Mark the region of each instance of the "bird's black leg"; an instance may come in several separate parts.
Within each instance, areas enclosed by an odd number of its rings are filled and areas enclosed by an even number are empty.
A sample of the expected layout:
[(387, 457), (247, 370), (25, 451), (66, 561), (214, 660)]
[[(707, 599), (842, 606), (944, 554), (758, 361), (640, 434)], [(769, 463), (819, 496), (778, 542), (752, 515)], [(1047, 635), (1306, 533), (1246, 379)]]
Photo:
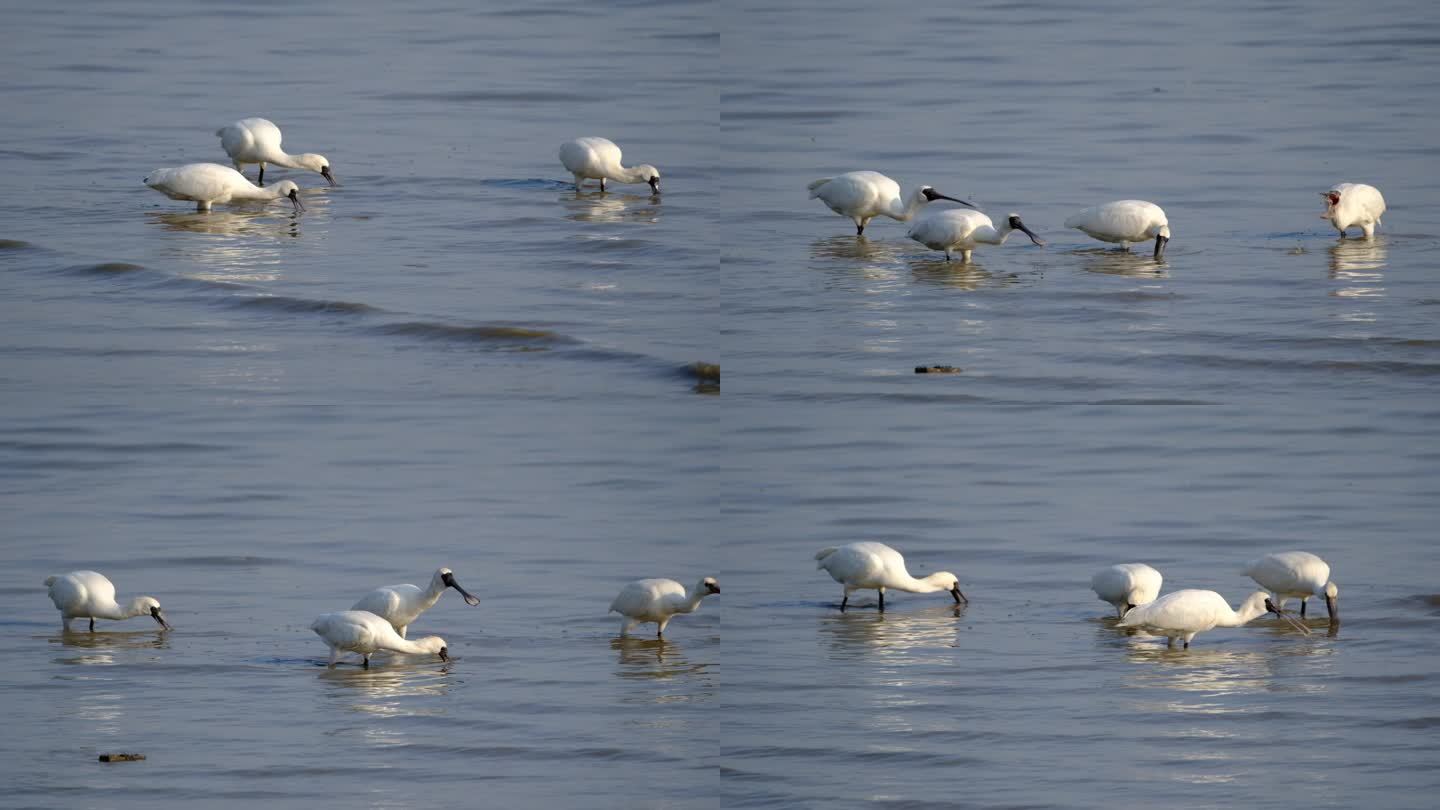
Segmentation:
[(263, 186), (263, 179), (265, 167), (264, 162), (259, 165), (259, 171), (257, 185)]
[(840, 608), (841, 611), (844, 612), (848, 603), (848, 591), (842, 599), (842, 602)]
[(1301, 602), (1300, 617), (1302, 620), (1306, 614), (1306, 608), (1308, 600), (1303, 600), (1302, 598)]
[(92, 616), (89, 620), (89, 631), (94, 633), (95, 627), (94, 619)]
[(858, 236), (863, 235), (864, 225), (862, 224), (857, 224), (857, 228), (856, 235)]
[(363, 655), (363, 668), (368, 670), (369, 666), (369, 662), (370, 658), (369, 655)]
[(1185, 640), (1184, 645), (1183, 644), (1184, 649), (1188, 650), (1190, 646), (1190, 642)]
[(603, 193), (606, 189), (606, 182), (603, 176), (600, 180), (600, 189)]
[(884, 598), (883, 591), (878, 591), (879, 599), (879, 612), (884, 612)]

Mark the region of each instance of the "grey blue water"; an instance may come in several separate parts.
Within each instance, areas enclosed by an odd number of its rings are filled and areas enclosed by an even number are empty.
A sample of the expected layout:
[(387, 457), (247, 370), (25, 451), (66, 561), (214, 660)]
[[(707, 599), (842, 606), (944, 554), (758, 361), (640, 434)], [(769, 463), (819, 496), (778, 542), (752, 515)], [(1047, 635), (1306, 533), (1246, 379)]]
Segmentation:
[[(11, 4), (0, 77), (0, 563), (0, 805), (8, 807), (354, 806), (609, 807), (1417, 807), (1436, 791), (1440, 634), (1436, 417), (1440, 417), (1440, 216), (1436, 210), (1440, 19), (1422, 2), (1185, 5), (754, 3), (125, 3)], [(1263, 550), (1309, 549), (1331, 561), (1345, 623), (1302, 637), (1272, 619), (1201, 635), (1188, 652), (1118, 630), (1087, 584), (1102, 565), (1143, 560), (1166, 574), (1166, 588), (1215, 588), (1236, 604), (1254, 588), (1238, 568)], [(905, 238), (905, 224), (877, 218), (863, 237), (804, 191), (811, 179), (867, 168), (1023, 217), (1048, 245), (1013, 239), (961, 267)], [(241, 204), (202, 215), (139, 182), (151, 168), (223, 159), (214, 130), (251, 114), (279, 123), (287, 149), (327, 154), (341, 185), (295, 171), (309, 209)], [(309, 621), (386, 582), (422, 582), (447, 565), (482, 604), (447, 596), (411, 630), (445, 636), (452, 662), (405, 658), (330, 670)], [(895, 545), (917, 573), (954, 570), (971, 603), (958, 611), (945, 595), (859, 596), (840, 614), (840, 586), (813, 567), (816, 549), (864, 538)], [(176, 630), (161, 635), (143, 619), (65, 635), (40, 582), (76, 567), (107, 572), (122, 593), (159, 596)], [(628, 579), (717, 576), (724, 591), (653, 638), (618, 639), (608, 602)], [(1078, 207), (1132, 196), (1164, 206), (1174, 235), (1162, 264), (1060, 227)], [(661, 196), (641, 186), (575, 193), (554, 154), (561, 140), (588, 133), (609, 137), (665, 175)], [(1336, 240), (1317, 192), (1345, 179), (1377, 185), (1390, 205), (1375, 241)], [(725, 367), (724, 391), (692, 370), (697, 362)], [(107, 751), (145, 752), (146, 762), (97, 764)], [(960, 374), (914, 375), (942, 363)]]

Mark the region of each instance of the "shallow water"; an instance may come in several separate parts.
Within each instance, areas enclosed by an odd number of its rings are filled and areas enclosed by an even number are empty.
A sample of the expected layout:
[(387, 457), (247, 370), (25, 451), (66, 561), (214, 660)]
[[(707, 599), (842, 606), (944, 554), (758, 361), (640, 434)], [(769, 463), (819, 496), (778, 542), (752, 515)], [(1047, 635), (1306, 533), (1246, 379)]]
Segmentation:
[[(1427, 5), (1383, 2), (1359, 18), (1338, 4), (1261, 4), (1211, 11), (1049, 3), (875, 7), (847, 2), (820, 4), (619, 3), (401, 7), (121, 3), (11, 8), (0, 63), (0, 161), (11, 193), (0, 196), (0, 490), (7, 515), (0, 588), (5, 806), (157, 807), (214, 804), (413, 806), (1075, 806), (1419, 806), (1436, 787), (1436, 467), (1440, 218), (1432, 207), (1440, 27)], [(1237, 568), (1257, 552), (1295, 546), (1331, 560), (1345, 624), (1301, 637), (1272, 620), (1201, 635), (1188, 652), (1117, 631), (1087, 587), (1091, 572), (1114, 561), (1149, 561), (1176, 587), (1216, 588), (1237, 603), (1252, 587)], [(1049, 244), (1013, 240), (960, 267), (904, 238), (905, 225), (876, 219), (863, 238), (804, 192), (810, 179), (866, 167), (1023, 217)], [(325, 152), (342, 185), (298, 173), (309, 212), (245, 205), (200, 215), (138, 182), (152, 168), (221, 157), (214, 129), (246, 114), (279, 122), (290, 150)], [(413, 629), (445, 636), (454, 660), (399, 659), (330, 670), (309, 621), (388, 581), (422, 581), (441, 564), (483, 600), (473, 609), (450, 594)], [(891, 542), (919, 573), (955, 570), (970, 601), (892, 593), (883, 617), (863, 594), (838, 613), (839, 586), (814, 569), (814, 551), (860, 538)], [(157, 594), (177, 630), (161, 635), (140, 619), (64, 636), (39, 582), (81, 566), (109, 573), (123, 595)], [(656, 640), (618, 640), (604, 606), (628, 578), (717, 574), (725, 591)], [(1102, 247), (1059, 225), (1076, 207), (1132, 195), (1164, 205), (1175, 232), (1164, 263)], [(553, 155), (563, 137), (604, 133), (664, 173), (664, 194), (573, 192)], [(1320, 220), (1319, 191), (1342, 179), (1383, 188), (1391, 208), (1374, 242), (1337, 241)], [(724, 400), (694, 363), (726, 365)], [(98, 766), (107, 751), (141, 751), (146, 762)], [(916, 376), (913, 367), (942, 363), (962, 373)]]

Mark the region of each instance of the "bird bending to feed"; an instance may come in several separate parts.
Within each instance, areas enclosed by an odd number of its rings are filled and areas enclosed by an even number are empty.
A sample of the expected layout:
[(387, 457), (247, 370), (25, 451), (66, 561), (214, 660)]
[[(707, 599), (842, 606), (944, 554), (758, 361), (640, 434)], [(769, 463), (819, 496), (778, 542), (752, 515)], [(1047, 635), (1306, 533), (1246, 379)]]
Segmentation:
[(149, 596), (136, 596), (123, 608), (115, 601), (115, 587), (109, 579), (94, 571), (83, 570), (49, 577), (45, 581), (50, 598), (62, 615), (62, 629), (69, 632), (71, 619), (89, 618), (89, 630), (93, 632), (95, 619), (121, 620), (148, 614), (164, 629), (172, 629), (164, 617), (158, 600)]
[(819, 199), (836, 213), (849, 218), (856, 224), (856, 236), (862, 235), (869, 221), (876, 216), (885, 216), (902, 222), (909, 221), (922, 206), (937, 199), (949, 200), (974, 208), (970, 203), (938, 192), (928, 185), (918, 187), (906, 198), (902, 200), (900, 186), (890, 178), (875, 171), (853, 171), (833, 177), (816, 180), (807, 185), (810, 199)]
[(944, 570), (916, 580), (908, 573), (903, 556), (893, 548), (878, 542), (857, 542), (838, 547), (829, 547), (821, 550), (814, 556), (818, 562), (817, 569), (824, 570), (845, 587), (840, 610), (845, 611), (851, 591), (874, 589), (879, 593), (879, 611), (884, 612), (884, 592), (888, 589), (917, 593), (948, 591), (957, 604), (969, 601), (959, 589), (957, 576)]
[(226, 152), (233, 159), (235, 170), (243, 172), (244, 164), (259, 164), (258, 184), (262, 184), (266, 163), (289, 168), (310, 170), (321, 174), (331, 186), (337, 185), (328, 161), (323, 155), (311, 153), (289, 155), (281, 149), (282, 135), (277, 126), (267, 119), (257, 117), (239, 120), (216, 131)]
[(332, 648), (328, 666), (335, 666), (343, 651), (355, 652), (363, 655), (363, 666), (368, 669), (370, 656), (378, 650), (404, 654), (437, 654), (443, 662), (448, 660), (448, 649), (443, 637), (431, 636), (412, 641), (402, 638), (386, 620), (368, 611), (350, 610), (323, 614), (316, 618), (310, 628)]
[(574, 177), (577, 192), (586, 179), (600, 179), (600, 191), (605, 191), (606, 179), (621, 183), (649, 183), (653, 193), (660, 193), (660, 174), (656, 168), (647, 164), (626, 168), (621, 165), (621, 149), (610, 140), (599, 137), (581, 137), (561, 145), (559, 152), (560, 161)]
[(352, 610), (367, 611), (386, 619), (402, 639), (406, 637), (408, 626), (424, 612), (434, 606), (447, 588), (454, 588), (468, 605), (475, 606), (479, 604), (479, 599), (459, 585), (450, 568), (441, 567), (435, 572), (427, 588), (422, 591), (417, 585), (407, 584), (383, 586), (368, 593), (352, 606)]
[(1338, 183), (1328, 191), (1319, 193), (1326, 199), (1326, 211), (1320, 217), (1331, 222), (1344, 239), (1346, 228), (1361, 227), (1365, 238), (1372, 238), (1376, 226), (1381, 224), (1380, 218), (1386, 210), (1386, 204), (1379, 190), (1367, 184)]
[(1113, 565), (1098, 572), (1092, 577), (1091, 587), (1101, 601), (1108, 602), (1116, 608), (1118, 618), (1123, 618), (1129, 610), (1155, 600), (1160, 590), (1163, 579), (1161, 573), (1147, 564), (1129, 563)]
[(675, 614), (695, 612), (705, 596), (721, 593), (716, 578), (706, 576), (688, 591), (676, 580), (661, 578), (642, 579), (627, 584), (612, 602), (608, 611), (622, 614), (621, 637), (627, 636), (630, 630), (640, 624), (652, 622), (657, 624), (657, 637), (662, 637), (665, 628)]
[(282, 198), (289, 198), (295, 212), (304, 212), (304, 207), (298, 196), (298, 187), (293, 181), (283, 180), (266, 187), (256, 187), (235, 170), (215, 163), (196, 163), (177, 167), (156, 169), (144, 178), (145, 184), (172, 199), (197, 202), (197, 211), (209, 211), (212, 205), (241, 201), (267, 201)]
[(1242, 572), (1263, 587), (1274, 593), (1282, 610), (1289, 597), (1301, 598), (1300, 618), (1305, 618), (1307, 600), (1313, 596), (1323, 596), (1331, 623), (1339, 623), (1339, 617), (1337, 600), (1338, 588), (1330, 579), (1330, 567), (1324, 560), (1313, 554), (1302, 551), (1290, 551), (1265, 555), (1249, 562)]
[(1182, 639), (1187, 650), (1194, 635), (1218, 627), (1239, 627), (1267, 612), (1273, 613), (1307, 635), (1309, 630), (1277, 607), (1266, 592), (1258, 591), (1247, 598), (1238, 611), (1233, 611), (1223, 597), (1214, 591), (1188, 589), (1170, 593), (1145, 605), (1138, 606), (1128, 611), (1116, 626), (1142, 628), (1152, 633), (1168, 637), (1167, 646), (1173, 646), (1176, 639)]
[(1044, 246), (1044, 242), (1023, 223), (1018, 214), (1010, 213), (998, 229), (988, 216), (977, 210), (947, 209), (923, 213), (911, 226), (908, 233), (910, 238), (932, 249), (945, 251), (946, 261), (950, 261), (952, 251), (960, 251), (964, 262), (969, 262), (974, 248), (981, 244), (1002, 245), (1011, 233), (1018, 230), (1026, 234), (1036, 246)]
[(1065, 220), (1064, 227), (1077, 229), (1100, 241), (1120, 244), (1123, 249), (1128, 250), (1130, 244), (1155, 239), (1154, 258), (1161, 260), (1170, 237), (1170, 231), (1166, 214), (1158, 205), (1143, 200), (1119, 200), (1083, 209)]

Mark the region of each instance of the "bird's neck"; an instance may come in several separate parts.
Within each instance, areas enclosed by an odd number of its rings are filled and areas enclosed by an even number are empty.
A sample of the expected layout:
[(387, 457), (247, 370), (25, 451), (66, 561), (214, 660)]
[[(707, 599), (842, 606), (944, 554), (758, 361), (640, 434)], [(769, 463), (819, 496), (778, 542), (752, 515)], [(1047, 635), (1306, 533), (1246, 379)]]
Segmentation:
[(935, 580), (933, 575), (918, 579), (911, 576), (907, 573), (895, 583), (887, 585), (888, 588), (914, 593), (929, 593), (949, 589), (949, 585)]
[(1267, 612), (1264, 603), (1248, 602), (1241, 606), (1240, 610), (1235, 612), (1229, 621), (1218, 622), (1221, 626), (1236, 627), (1242, 626)]
[(421, 655), (434, 653), (438, 651), (430, 641), (431, 636), (416, 640), (409, 640), (402, 638), (397, 641), (391, 640), (390, 646), (394, 651), (406, 654)]
[(647, 182), (649, 178), (644, 176), (643, 173), (634, 168), (627, 168), (620, 165), (617, 161), (612, 168), (609, 176), (617, 182), (629, 184), (635, 184)]
[(287, 153), (277, 147), (265, 153), (264, 162), (277, 166), (296, 169), (301, 169), (306, 168), (297, 162), (297, 157)]
[(434, 605), (443, 594), (448, 587), (443, 580), (437, 576), (433, 578), (427, 590), (423, 591), (421, 595), (421, 601), (423, 605), (423, 609), (428, 609)]
[(99, 605), (93, 613), (94, 617), (112, 620), (122, 620), (148, 613), (147, 608), (140, 602), (140, 597), (136, 597), (127, 605), (122, 607), (117, 603), (112, 601), (107, 605)]
[(1007, 219), (998, 225), (993, 225), (988, 234), (983, 233), (984, 229), (975, 236), (976, 241), (989, 244), (1000, 245), (1004, 243), (1015, 229), (1011, 227)]
[(915, 189), (902, 203), (898, 199), (892, 202), (890, 216), (899, 221), (910, 221), (915, 215), (928, 201), (921, 189)]
[(704, 590), (698, 586), (692, 586), (686, 590), (685, 595), (672, 597), (671, 607), (678, 613), (690, 613), (698, 609), (705, 595)]
[(285, 196), (280, 190), (280, 182), (262, 187), (251, 187), (247, 189), (239, 189), (232, 193), (232, 198), (237, 199), (267, 200), (276, 199)]

